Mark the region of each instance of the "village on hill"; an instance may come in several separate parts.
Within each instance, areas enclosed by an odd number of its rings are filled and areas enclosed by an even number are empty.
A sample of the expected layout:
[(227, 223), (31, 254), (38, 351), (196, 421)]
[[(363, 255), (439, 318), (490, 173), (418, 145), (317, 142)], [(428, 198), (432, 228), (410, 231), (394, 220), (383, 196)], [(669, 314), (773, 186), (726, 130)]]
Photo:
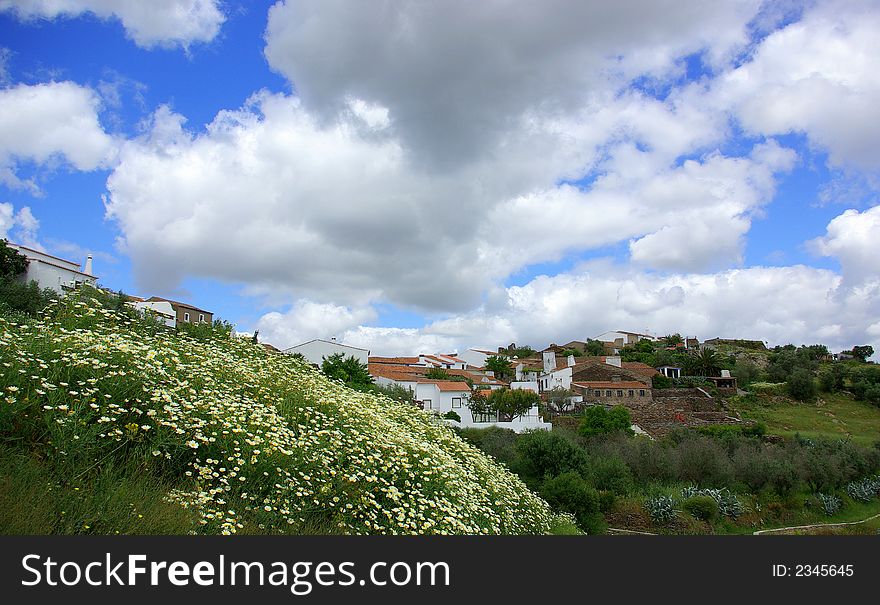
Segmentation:
[[(725, 402), (726, 398), (741, 392), (731, 368), (723, 368), (716, 350), (733, 347), (732, 361), (739, 357), (746, 361), (756, 352), (768, 351), (764, 341), (718, 337), (700, 341), (697, 337), (674, 334), (662, 336), (616, 329), (587, 339), (549, 345), (539, 350), (513, 343), (495, 348), (472, 348), (459, 352), (393, 356), (374, 355), (368, 350), (330, 339), (315, 339), (281, 350), (268, 343), (261, 343), (269, 352), (298, 355), (319, 369), (330, 359), (358, 364), (368, 373), (370, 382), (382, 389), (391, 389), (418, 408), (436, 413), (453, 426), (477, 428), (496, 426), (519, 432), (537, 429), (551, 430), (554, 424), (579, 417), (589, 406), (626, 407), (632, 420), (632, 431), (652, 437), (661, 437), (673, 429), (744, 422)], [(91, 255), (81, 265), (26, 246), (10, 243), (9, 247), (29, 260), (20, 280), (60, 294), (76, 290), (84, 284), (98, 287)], [(126, 304), (172, 328), (182, 325), (211, 325), (215, 314), (189, 303), (153, 296), (147, 298), (124, 295)], [(822, 361), (852, 360), (853, 350), (831, 354), (823, 349)], [(505, 396), (508, 391), (523, 391), (515, 400)]]

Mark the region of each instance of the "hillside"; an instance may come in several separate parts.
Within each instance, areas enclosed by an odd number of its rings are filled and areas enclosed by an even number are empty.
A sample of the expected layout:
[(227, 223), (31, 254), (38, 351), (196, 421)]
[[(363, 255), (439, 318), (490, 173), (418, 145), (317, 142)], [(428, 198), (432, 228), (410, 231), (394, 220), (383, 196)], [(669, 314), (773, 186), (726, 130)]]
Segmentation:
[(5, 507), (20, 512), (0, 514), (0, 532), (260, 533), (451, 534), (548, 533), (568, 524), (516, 477), (424, 412), (382, 397), (352, 391), (290, 357), (271, 353), (251, 342), (217, 336), (195, 339), (110, 309), (83, 295), (51, 304), (39, 319), (0, 315), (0, 477)]

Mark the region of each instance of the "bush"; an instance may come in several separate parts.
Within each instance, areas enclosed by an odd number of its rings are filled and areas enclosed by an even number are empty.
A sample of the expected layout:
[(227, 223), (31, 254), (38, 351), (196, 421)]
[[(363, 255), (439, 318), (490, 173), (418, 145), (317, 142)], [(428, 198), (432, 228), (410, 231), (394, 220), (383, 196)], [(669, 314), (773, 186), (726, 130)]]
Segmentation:
[(633, 478), (630, 469), (621, 459), (614, 457), (594, 457), (590, 460), (588, 477), (593, 485), (600, 490), (606, 490), (622, 496), (633, 490)]
[(804, 369), (796, 369), (790, 375), (787, 381), (787, 389), (788, 393), (791, 397), (800, 401), (811, 401), (816, 398), (817, 390), (811, 371)]
[(583, 449), (576, 446), (563, 437), (555, 433), (546, 431), (534, 431), (523, 434), (516, 443), (516, 449), (518, 456), (516, 467), (525, 480), (533, 485), (546, 479), (570, 472), (575, 472), (584, 475), (589, 471), (589, 460)]
[(632, 423), (629, 411), (624, 406), (616, 406), (609, 410), (601, 405), (595, 405), (586, 408), (579, 429), (579, 433), (583, 436), (587, 437), (606, 433), (623, 432), (629, 434), (635, 434), (631, 427)]
[(602, 533), (605, 528), (604, 520), (599, 510), (599, 497), (597, 492), (583, 480), (581, 476), (574, 472), (568, 472), (547, 480), (541, 485), (540, 493), (554, 510), (571, 513), (575, 518), (580, 528), (587, 533), (594, 534)]
[(40, 289), (35, 281), (24, 283), (10, 279), (0, 279), (0, 310), (12, 311), (32, 315), (36, 315), (42, 310), (54, 299), (60, 298), (59, 294), (50, 289)]
[(670, 496), (664, 495), (649, 497), (645, 502), (645, 507), (654, 522), (658, 524), (667, 524), (673, 520), (676, 515), (674, 499)]
[(851, 482), (847, 485), (846, 490), (848, 495), (855, 500), (863, 502), (868, 502), (877, 497), (880, 492), (880, 480), (868, 478), (860, 481)]
[(719, 517), (719, 505), (713, 497), (706, 495), (696, 495), (690, 497), (683, 501), (682, 508), (696, 518), (710, 523)]
[(461, 422), (461, 418), (459, 414), (456, 412), (451, 410), (444, 413), (442, 417), (445, 419), (453, 420), (457, 422)]

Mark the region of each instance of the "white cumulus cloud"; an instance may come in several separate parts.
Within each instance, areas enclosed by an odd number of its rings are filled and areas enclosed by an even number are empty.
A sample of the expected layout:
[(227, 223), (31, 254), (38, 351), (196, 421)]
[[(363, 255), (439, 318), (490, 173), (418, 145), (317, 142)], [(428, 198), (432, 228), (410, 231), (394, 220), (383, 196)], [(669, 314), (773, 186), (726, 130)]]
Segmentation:
[(185, 48), (195, 42), (208, 42), (216, 37), (225, 18), (220, 0), (0, 0), (0, 10), (11, 11), (22, 19), (72, 17), (90, 13), (102, 19), (116, 18), (121, 22), (128, 36), (139, 46), (146, 48), (157, 46), (169, 47), (180, 46)]

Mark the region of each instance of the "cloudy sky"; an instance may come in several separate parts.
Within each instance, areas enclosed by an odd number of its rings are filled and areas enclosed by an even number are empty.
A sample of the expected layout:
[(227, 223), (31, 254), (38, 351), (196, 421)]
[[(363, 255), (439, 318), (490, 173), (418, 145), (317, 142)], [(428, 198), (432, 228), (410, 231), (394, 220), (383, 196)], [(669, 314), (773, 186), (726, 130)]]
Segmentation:
[(880, 9), (876, 2), (695, 1), (441, 1), (0, 0), (0, 235), (78, 261), (91, 251), (102, 285), (132, 293), (186, 299), (283, 348), (316, 337), (335, 337), (381, 354), (444, 352), (516, 342), (533, 346), (595, 336), (610, 329), (761, 339), (773, 344), (824, 342), (836, 350), (880, 342)]

